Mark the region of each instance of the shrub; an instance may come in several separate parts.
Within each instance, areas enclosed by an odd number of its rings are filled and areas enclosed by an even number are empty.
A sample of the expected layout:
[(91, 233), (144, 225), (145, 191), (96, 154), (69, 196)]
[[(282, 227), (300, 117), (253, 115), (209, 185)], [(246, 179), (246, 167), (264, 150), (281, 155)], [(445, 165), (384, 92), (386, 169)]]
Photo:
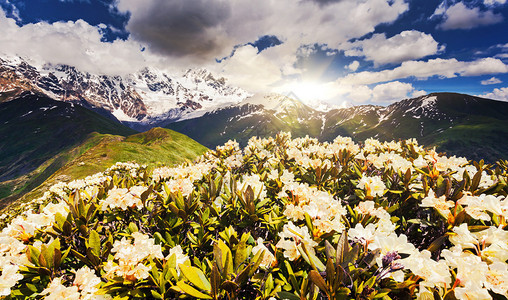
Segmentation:
[(217, 299), (500, 299), (508, 296), (508, 232), (507, 163), (503, 161), (490, 165), (442, 155), (419, 146), (415, 140), (382, 143), (370, 138), (360, 145), (347, 138), (339, 137), (332, 143), (321, 143), (311, 138), (292, 139), (289, 134), (282, 133), (274, 138), (264, 139), (252, 138), (242, 151), (236, 142), (229, 142), (203, 155), (194, 162), (171, 168), (162, 167), (151, 170), (133, 163), (118, 163), (103, 173), (66, 184), (57, 184), (41, 198), (20, 209), (23, 214), (6, 216), (0, 238), (0, 295), (9, 298), (121, 299), (136, 298), (174, 299), (187, 298)]

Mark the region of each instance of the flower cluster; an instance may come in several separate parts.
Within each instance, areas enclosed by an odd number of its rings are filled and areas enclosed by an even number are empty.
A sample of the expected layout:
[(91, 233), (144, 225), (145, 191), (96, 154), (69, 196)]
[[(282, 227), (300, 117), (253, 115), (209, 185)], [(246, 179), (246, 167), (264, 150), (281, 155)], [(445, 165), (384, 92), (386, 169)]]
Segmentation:
[(332, 142), (323, 143), (308, 137), (292, 139), (290, 134), (282, 133), (275, 137), (264, 139), (252, 137), (244, 150), (233, 140), (208, 152), (191, 163), (175, 166), (160, 166), (152, 170), (134, 163), (118, 163), (106, 171), (84, 179), (55, 185), (42, 197), (25, 205), (22, 214), (2, 217), (4, 224), (0, 236), (0, 296), (11, 299), (38, 298), (91, 299), (126, 298), (189, 299), (345, 299), (499, 299), (508, 297), (508, 162), (502, 160), (494, 164), (471, 162), (461, 157), (448, 157), (421, 146), (414, 139), (384, 142), (371, 138), (360, 144), (347, 137), (338, 137)]

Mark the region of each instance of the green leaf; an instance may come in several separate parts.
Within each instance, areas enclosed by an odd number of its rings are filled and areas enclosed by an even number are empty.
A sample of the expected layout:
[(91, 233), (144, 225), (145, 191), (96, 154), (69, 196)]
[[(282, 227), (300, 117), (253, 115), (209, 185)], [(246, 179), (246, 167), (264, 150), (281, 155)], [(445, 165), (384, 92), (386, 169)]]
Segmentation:
[(235, 254), (235, 268), (237, 268), (247, 259), (248, 255), (248, 251), (246, 243), (243, 241), (241, 241), (237, 246), (237, 248)]
[(40, 254), (40, 251), (36, 248), (30, 245), (27, 248), (26, 254), (29, 261), (33, 263), (33, 264), (37, 266), (38, 264), (38, 258)]
[(211, 290), (211, 285), (204, 274), (201, 270), (195, 267), (183, 265), (184, 264), (180, 264), (179, 267), (183, 275), (193, 284), (200, 289), (203, 290), (210, 292)]
[(131, 234), (139, 231), (139, 230), (136, 224), (132, 222), (130, 222), (128, 226), (128, 228)]
[(201, 299), (213, 299), (210, 296), (200, 292), (191, 286), (182, 281), (178, 281), (177, 284), (178, 287), (185, 293), (193, 297)]
[(298, 296), (292, 293), (282, 291), (277, 293), (277, 297), (282, 300), (300, 300), (302, 299)]
[(314, 228), (311, 217), (309, 217), (311, 216), (307, 213), (304, 214), (305, 218), (306, 224), (312, 234), (313, 230), (314, 232)]
[(162, 295), (158, 293), (154, 290), (150, 290), (152, 297), (154, 297), (156, 299), (163, 299)]
[(482, 170), (479, 170), (474, 176), (472, 180), (470, 191), (473, 192), (478, 188), (482, 175)]
[[(55, 249), (59, 250), (60, 246), (60, 243), (58, 239), (56, 239), (50, 244), (48, 246), (44, 245), (41, 246), (41, 256), (39, 257), (39, 261), (41, 265), (46, 267), (51, 270), (54, 266), (55, 257)], [(41, 258), (45, 258), (42, 261)]]
[(428, 251), (433, 252), (437, 251), (444, 243), (446, 240), (448, 236), (446, 235), (444, 235), (436, 239), (431, 243), (427, 249)]
[(100, 236), (95, 230), (91, 230), (90, 233), (88, 240), (88, 247), (91, 248), (93, 254), (98, 257), (100, 256)]
[(306, 246), (301, 244), (302, 245), (298, 245), (298, 249), (303, 258), (315, 269), (320, 272), (321, 272), (325, 271), (326, 267), (319, 259), (319, 258), (315, 256), (312, 252), (308, 251)]
[(335, 258), (336, 256), (336, 267), (343, 263), (345, 255), (348, 251), (349, 246), (347, 242), (347, 234), (346, 230), (344, 230), (341, 235), (339, 239), (339, 241), (337, 245), (336, 253)]
[(228, 274), (233, 272), (233, 262), (231, 250), (229, 248), (222, 240), (219, 240), (217, 244), (222, 254), (222, 265), (226, 272)]
[(219, 292), (219, 287), (221, 283), (220, 280), (221, 279), (219, 271), (217, 265), (217, 263), (213, 263), (211, 275), (211, 290), (212, 296), (214, 299), (218, 297), (217, 296)]
[(316, 271), (315, 270), (311, 270), (309, 274), (309, 277), (314, 284), (321, 290), (328, 295), (328, 288), (325, 281), (320, 274)]

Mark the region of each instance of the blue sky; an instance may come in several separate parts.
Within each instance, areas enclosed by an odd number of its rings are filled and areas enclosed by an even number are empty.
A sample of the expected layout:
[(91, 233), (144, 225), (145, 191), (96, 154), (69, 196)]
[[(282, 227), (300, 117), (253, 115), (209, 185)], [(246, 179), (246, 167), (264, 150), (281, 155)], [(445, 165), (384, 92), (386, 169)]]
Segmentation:
[(217, 0), (145, 0), (40, 0), (36, 1), (0, 0), (0, 44), (3, 55), (20, 55), (40, 64), (48, 62), (71, 64), (90, 72), (110, 74), (129, 73), (148, 65), (171, 71), (203, 67), (228, 78), (229, 82), (256, 93), (267, 92), (294, 93), (309, 104), (318, 99), (334, 105), (371, 103), (384, 105), (404, 98), (442, 91), (472, 94), (508, 101), (508, 0), (443, 1), (425, 0), (284, 0), (277, 1)]

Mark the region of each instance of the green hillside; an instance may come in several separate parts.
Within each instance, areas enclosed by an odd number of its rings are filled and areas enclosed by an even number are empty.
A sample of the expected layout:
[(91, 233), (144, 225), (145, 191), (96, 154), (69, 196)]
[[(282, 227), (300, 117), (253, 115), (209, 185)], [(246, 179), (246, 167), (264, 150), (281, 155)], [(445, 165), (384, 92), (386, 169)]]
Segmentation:
[(57, 154), (83, 143), (90, 133), (95, 132), (106, 134), (129, 135), (136, 132), (119, 123), (101, 116), (96, 113), (77, 105), (53, 100), (47, 97), (28, 93), (24, 93), (17, 99), (0, 104), (0, 145), (0, 181), (10, 180), (29, 173), (36, 169), (49, 159), (53, 158)]
[[(60, 181), (66, 182), (88, 176), (103, 171), (115, 163), (134, 161), (139, 164), (155, 165), (162, 164), (171, 165), (194, 159), (205, 152), (207, 148), (182, 134), (167, 129), (153, 128), (151, 130), (126, 137), (115, 135), (93, 133), (85, 142), (69, 151), (60, 154), (50, 160), (50, 165), (63, 161), (67, 162), (49, 174), (36, 186), (32, 186), (31, 189), (25, 188), (26, 194), (17, 201), (21, 203), (28, 199), (33, 199), (40, 196), (54, 184)], [(17, 197), (10, 197), (0, 201), (0, 210), (15, 201)]]
[(44, 96), (24, 92), (18, 98), (0, 104), (0, 186), (0, 209), (33, 190), (50, 178), (58, 178), (68, 180), (83, 177), (103, 170), (118, 161), (127, 161), (134, 160), (148, 164), (160, 162), (165, 163), (179, 162), (185, 159), (192, 159), (203, 152), (206, 148), (182, 135), (169, 130), (155, 129), (140, 134), (116, 121), (107, 118), (83, 107), (60, 101), (56, 101)]

